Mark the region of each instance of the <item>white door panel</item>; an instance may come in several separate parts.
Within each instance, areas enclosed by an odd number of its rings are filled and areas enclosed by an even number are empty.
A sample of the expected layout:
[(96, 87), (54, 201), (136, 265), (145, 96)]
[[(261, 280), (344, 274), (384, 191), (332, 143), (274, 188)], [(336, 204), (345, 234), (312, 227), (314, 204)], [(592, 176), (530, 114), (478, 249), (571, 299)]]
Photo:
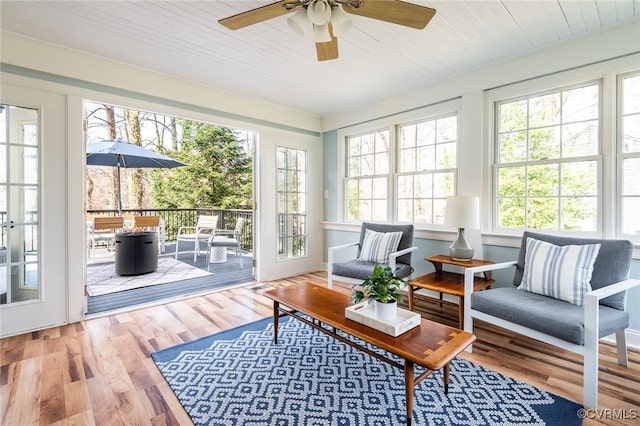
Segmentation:
[[(258, 251), (257, 280), (266, 281), (317, 270), (321, 268), (322, 256), (322, 235), (321, 231), (322, 209), (322, 143), (320, 137), (273, 130), (260, 131), (260, 140), (258, 144), (258, 175), (257, 214), (260, 220), (259, 229), (256, 233), (256, 247)], [(284, 258), (281, 253), (282, 243), (279, 239), (279, 230), (277, 182), (277, 167), (276, 152), (278, 147), (304, 151), (306, 158), (306, 181), (305, 185), (306, 197), (306, 255)]]
[[(2, 200), (3, 228), (3, 242), (6, 246), (0, 269), (6, 288), (6, 303), (0, 304), (0, 337), (67, 323), (66, 224), (66, 168), (67, 164), (66, 111), (66, 100), (64, 96), (20, 87), (2, 83), (0, 103), (6, 106), (4, 117), (9, 117), (8, 111), (13, 109), (15, 119), (7, 119), (2, 130), (4, 136), (0, 145), (5, 153), (0, 159), (3, 163), (1, 185), (5, 194)], [(26, 111), (33, 111), (32, 118), (27, 120), (20, 118), (20, 114)], [(25, 135), (30, 123), (35, 123), (33, 136)], [(27, 137), (34, 137), (34, 146), (20, 142)]]

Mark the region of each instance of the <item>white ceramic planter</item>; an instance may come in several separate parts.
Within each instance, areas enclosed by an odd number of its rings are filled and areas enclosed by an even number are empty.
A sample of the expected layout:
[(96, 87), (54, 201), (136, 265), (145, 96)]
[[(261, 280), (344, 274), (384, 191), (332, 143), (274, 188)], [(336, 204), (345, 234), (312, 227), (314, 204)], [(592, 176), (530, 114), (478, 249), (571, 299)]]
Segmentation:
[(375, 308), (376, 318), (381, 321), (394, 321), (397, 316), (397, 302), (395, 301), (391, 303), (384, 303), (377, 301), (375, 303)]

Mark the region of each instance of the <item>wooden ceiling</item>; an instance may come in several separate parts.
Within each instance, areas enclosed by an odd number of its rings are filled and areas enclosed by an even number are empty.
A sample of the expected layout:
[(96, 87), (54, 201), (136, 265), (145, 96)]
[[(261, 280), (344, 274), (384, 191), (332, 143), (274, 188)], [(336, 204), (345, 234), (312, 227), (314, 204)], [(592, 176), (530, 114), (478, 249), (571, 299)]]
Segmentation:
[(472, 1), (410, 0), (414, 3), (435, 8), (438, 12), (424, 30), (417, 30), (349, 14), (353, 24), (350, 32), (339, 40), (340, 58), (318, 63), (310, 30), (305, 37), (298, 37), (288, 26), (284, 15), (234, 32), (218, 24), (217, 20), (272, 2), (264, 1), (16, 1), (2, 0), (0, 5), (1, 29), (156, 71), (209, 86), (296, 108), (322, 116), (349, 109), (421, 87), (493, 64), (637, 21), (640, 15), (640, 1), (632, 0), (479, 0)]

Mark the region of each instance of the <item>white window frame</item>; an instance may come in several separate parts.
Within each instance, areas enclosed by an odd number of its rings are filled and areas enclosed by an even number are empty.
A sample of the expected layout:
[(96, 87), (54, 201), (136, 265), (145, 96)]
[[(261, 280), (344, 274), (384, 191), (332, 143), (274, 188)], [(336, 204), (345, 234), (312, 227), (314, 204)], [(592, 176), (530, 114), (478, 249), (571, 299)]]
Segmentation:
[[(386, 128), (378, 129), (347, 136), (345, 139), (345, 168), (344, 183), (345, 205), (344, 214), (348, 221), (358, 221), (361, 219), (349, 219), (349, 204), (347, 200), (349, 183), (355, 181), (379, 179), (386, 179), (386, 190), (387, 194), (385, 215), (387, 222), (390, 217), (390, 208), (389, 201), (391, 198), (389, 195), (392, 189), (391, 184), (393, 180), (393, 167), (392, 154), (393, 150), (392, 137), (392, 133)], [(375, 173), (376, 162), (374, 161), (374, 174), (361, 174), (357, 176), (349, 176), (349, 160), (352, 158), (349, 153), (349, 146), (352, 139), (365, 136), (373, 136), (375, 146), (375, 135), (381, 133), (388, 133), (389, 144), (389, 148), (387, 152), (388, 161), (386, 173)], [(381, 221), (378, 218), (372, 217), (365, 220), (372, 221)], [(372, 203), (376, 200), (372, 192), (370, 200)], [(370, 154), (375, 158), (376, 151)], [(372, 204), (371, 208), (373, 213), (375, 209)]]
[[(387, 205), (387, 222), (393, 223), (397, 222), (397, 199), (396, 195), (397, 181), (398, 126), (409, 123), (423, 121), (455, 114), (458, 121), (458, 154), (463, 147), (461, 130), (462, 108), (461, 98), (455, 98), (392, 115), (386, 117), (339, 129), (337, 133), (337, 170), (339, 182), (337, 198), (338, 206), (338, 221), (347, 224), (358, 224), (362, 221), (348, 220), (346, 195), (347, 159), (347, 141), (349, 137), (365, 134), (383, 129), (389, 129), (390, 153), (390, 166), (388, 196), (389, 201)], [(444, 225), (416, 224), (416, 229), (444, 229)], [(459, 174), (456, 169), (456, 194), (458, 191)], [(457, 158), (458, 168), (460, 164), (459, 153)]]
[[(525, 93), (511, 98), (497, 99), (493, 101), (494, 126), (493, 131), (492, 194), (492, 228), (496, 231), (502, 233), (521, 232), (525, 230), (537, 230), (541, 232), (571, 234), (579, 233), (584, 234), (601, 235), (603, 222), (602, 215), (603, 191), (601, 183), (603, 178), (602, 156), (603, 148), (603, 83), (601, 79), (580, 81), (579, 82)], [(558, 93), (593, 85), (597, 85), (598, 91), (598, 139), (596, 153), (578, 157), (560, 157), (547, 160), (543, 159), (535, 160), (527, 159), (510, 163), (500, 163), (499, 158), (498, 145), (499, 119), (498, 108), (502, 104), (524, 100), (546, 95)], [(597, 178), (596, 199), (596, 223), (594, 231), (577, 231), (557, 229), (545, 229), (524, 227), (520, 228), (513, 228), (501, 227), (498, 222), (498, 176), (500, 168), (521, 166), (526, 167), (557, 164), (560, 168), (563, 164), (567, 164), (584, 161), (595, 162)], [(561, 203), (557, 208), (557, 214), (558, 226), (561, 227)], [(561, 201), (563, 197), (560, 186), (560, 191), (555, 198)], [(531, 197), (525, 193), (524, 198), (526, 204)], [(560, 121), (558, 126), (562, 127), (564, 123)], [(526, 132), (531, 128), (527, 123)]]
[(617, 159), (616, 163), (617, 175), (616, 202), (618, 207), (616, 218), (616, 233), (617, 237), (631, 240), (635, 245), (640, 244), (640, 235), (624, 233), (623, 222), (623, 211), (622, 207), (624, 198), (623, 193), (624, 171), (623, 164), (625, 159), (635, 158), (640, 160), (640, 151), (636, 152), (625, 153), (623, 149), (624, 147), (623, 120), (624, 116), (623, 105), (624, 96), (623, 83), (626, 78), (636, 77), (640, 77), (640, 69), (634, 71), (617, 75), (616, 88), (616, 131)]

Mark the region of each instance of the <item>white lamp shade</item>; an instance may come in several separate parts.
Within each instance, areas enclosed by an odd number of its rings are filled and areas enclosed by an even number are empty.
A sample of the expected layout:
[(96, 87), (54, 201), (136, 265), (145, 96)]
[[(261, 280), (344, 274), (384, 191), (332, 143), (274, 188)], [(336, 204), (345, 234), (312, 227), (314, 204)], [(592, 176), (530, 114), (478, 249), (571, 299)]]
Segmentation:
[(299, 10), (289, 17), (287, 19), (287, 23), (291, 29), (295, 32), (300, 36), (304, 36), (305, 30), (305, 26), (309, 23), (306, 9), (300, 7)]
[(458, 228), (471, 229), (480, 229), (479, 206), (479, 198), (475, 196), (454, 196), (447, 198), (446, 212), (445, 217), (445, 225)]
[(331, 17), (332, 12), (331, 7), (327, 1), (328, 0), (312, 0), (308, 5), (307, 10), (307, 14), (308, 18), (313, 24), (318, 25), (322, 25), (328, 23)]
[(330, 42), (332, 39), (329, 30), (329, 23), (326, 23), (322, 25), (313, 25), (314, 29), (314, 42), (319, 43)]
[(331, 21), (333, 29), (334, 35), (338, 37), (342, 37), (351, 28), (352, 24), (351, 20), (347, 16), (340, 5), (333, 10), (331, 16)]

